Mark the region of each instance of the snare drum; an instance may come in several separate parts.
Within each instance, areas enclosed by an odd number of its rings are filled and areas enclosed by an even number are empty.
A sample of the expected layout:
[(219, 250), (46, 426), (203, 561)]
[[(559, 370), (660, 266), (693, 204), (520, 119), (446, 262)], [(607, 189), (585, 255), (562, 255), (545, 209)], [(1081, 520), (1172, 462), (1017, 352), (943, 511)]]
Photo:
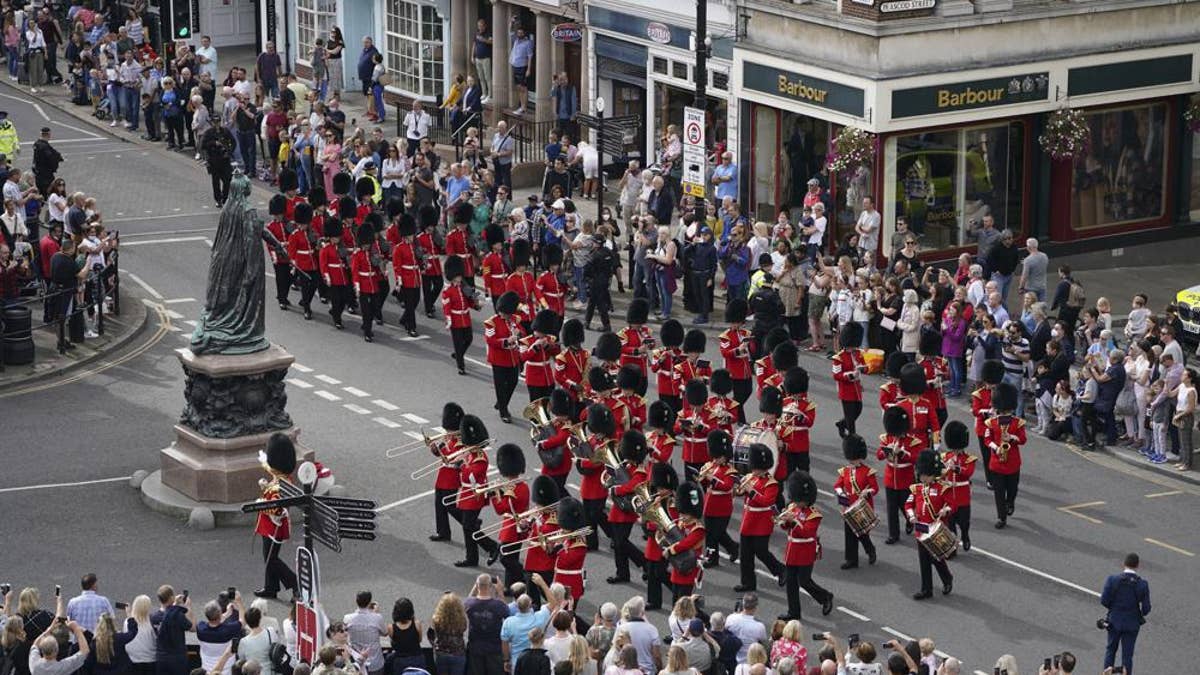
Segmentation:
[(751, 444), (760, 443), (768, 447), (776, 455), (778, 451), (778, 440), (774, 430), (744, 425), (734, 430), (733, 441), (733, 452), (731, 460), (734, 467), (739, 473), (745, 474), (749, 473), (749, 448)]
[(958, 537), (945, 526), (940, 520), (931, 525), (928, 532), (918, 538), (919, 543), (924, 546), (930, 555), (939, 561), (947, 559), (957, 549)]
[(868, 500), (864, 498), (859, 498), (850, 506), (843, 511), (842, 515), (847, 525), (855, 535), (861, 537), (867, 535), (879, 522), (876, 513)]

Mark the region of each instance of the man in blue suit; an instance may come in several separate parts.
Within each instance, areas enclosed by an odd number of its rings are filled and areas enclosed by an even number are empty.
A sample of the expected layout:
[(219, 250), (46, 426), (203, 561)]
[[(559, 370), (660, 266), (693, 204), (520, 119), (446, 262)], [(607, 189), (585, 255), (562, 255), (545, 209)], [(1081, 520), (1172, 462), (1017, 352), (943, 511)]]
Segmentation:
[(1135, 552), (1125, 556), (1123, 573), (1108, 576), (1099, 602), (1108, 610), (1107, 621), (1108, 636), (1104, 662), (1105, 669), (1113, 666), (1117, 649), (1120, 644), (1125, 675), (1132, 674), (1133, 651), (1140, 627), (1151, 610), (1149, 584), (1138, 575), (1139, 557)]

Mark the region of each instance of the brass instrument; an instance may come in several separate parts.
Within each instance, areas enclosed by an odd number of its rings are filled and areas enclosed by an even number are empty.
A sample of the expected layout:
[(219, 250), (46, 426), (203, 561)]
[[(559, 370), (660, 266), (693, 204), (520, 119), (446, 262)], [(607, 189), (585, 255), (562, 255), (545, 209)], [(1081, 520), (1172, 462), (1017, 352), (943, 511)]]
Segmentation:
[[(558, 505), (557, 501), (546, 506), (540, 506), (531, 508), (518, 514), (505, 516), (518, 522), (539, 517), (546, 512), (556, 512)], [(499, 521), (488, 525), (477, 530), (473, 535), (474, 540), (479, 541), (491, 535), (500, 531), (505, 525), (505, 521), (503, 518)]]
[(683, 573), (689, 573), (698, 563), (698, 555), (695, 549), (676, 552), (673, 547), (687, 536), (676, 520), (671, 519), (666, 502), (671, 498), (670, 494), (662, 497), (656, 497), (640, 514), (642, 521), (655, 524), (653, 536), (670, 564)]
[(523, 552), (535, 547), (546, 547), (578, 537), (585, 537), (591, 534), (593, 530), (591, 525), (577, 530), (556, 532), (548, 535), (538, 535), (521, 540), (502, 544), (500, 548), (502, 556)]
[(1010, 436), (1007, 429), (1008, 425), (1001, 417), (997, 417), (997, 423), (1000, 427), (1001, 435), (1001, 439), (996, 450), (996, 453), (1001, 463), (1006, 462), (1012, 445), (1010, 440)]
[(742, 477), (734, 489), (734, 493), (738, 495), (744, 494), (749, 487), (752, 481), (757, 477), (753, 472)]
[(420, 444), (426, 445), (435, 456), (440, 455), (440, 448), (447, 444), (451, 438), (458, 436), (458, 431), (448, 431), (432, 436), (428, 435), (424, 429), (422, 429), (422, 439), (416, 439), (404, 444), (389, 449), (385, 454), (387, 458), (394, 458), (406, 453), (395, 451), (401, 451)]
[(737, 420), (735, 416), (723, 402), (718, 402), (713, 409), (713, 413), (718, 420), (718, 424), (731, 424)]
[[(710, 460), (703, 465), (696, 476), (696, 481), (701, 481), (710, 479), (714, 476), (717, 469), (722, 466), (714, 460)], [(736, 470), (732, 470), (730, 474), (737, 477), (738, 473)]]
[(775, 525), (781, 525), (785, 523), (795, 522), (799, 514), (800, 506), (794, 502), (789, 504), (786, 508), (774, 517), (773, 521)]
[[(478, 486), (470, 488), (465, 488), (475, 497), (484, 496), (494, 492), (500, 492), (513, 486), (518, 483), (522, 482), (522, 477), (516, 477), (504, 481), (483, 486)], [(455, 505), (458, 497), (458, 490), (452, 494), (446, 495), (442, 501), (443, 505), (449, 507)]]
[(657, 495), (652, 495), (648, 483), (641, 483), (634, 489), (634, 493), (630, 498), (631, 505), (634, 512), (645, 518), (645, 513), (658, 507), (664, 500), (669, 498), (669, 496)]
[(463, 460), (474, 451), (477, 446), (469, 446), (458, 449), (454, 452), (424, 466), (412, 472), (409, 477), (413, 480), (420, 480), (434, 473), (444, 467), (448, 467), (458, 462)]

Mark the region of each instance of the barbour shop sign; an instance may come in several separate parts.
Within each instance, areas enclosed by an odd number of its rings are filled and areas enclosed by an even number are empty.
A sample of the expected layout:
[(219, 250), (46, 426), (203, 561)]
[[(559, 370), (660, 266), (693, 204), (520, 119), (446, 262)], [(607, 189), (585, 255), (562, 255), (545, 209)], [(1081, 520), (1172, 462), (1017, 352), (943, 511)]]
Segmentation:
[(1049, 73), (1041, 72), (949, 84), (897, 90), (892, 93), (892, 118), (896, 119), (1046, 100), (1049, 94)]
[(814, 106), (828, 109), (858, 117), (863, 117), (865, 94), (862, 89), (760, 64), (746, 61), (743, 65), (743, 85), (745, 89), (756, 91)]

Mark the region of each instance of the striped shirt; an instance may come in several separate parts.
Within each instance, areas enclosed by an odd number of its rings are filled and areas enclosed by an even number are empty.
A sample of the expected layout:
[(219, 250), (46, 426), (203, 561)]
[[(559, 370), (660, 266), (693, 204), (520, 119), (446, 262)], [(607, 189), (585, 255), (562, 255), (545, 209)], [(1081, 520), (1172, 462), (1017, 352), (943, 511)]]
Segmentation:
[(67, 617), (79, 624), (85, 631), (94, 632), (101, 613), (107, 613), (115, 617), (114, 610), (109, 600), (105, 597), (97, 594), (91, 590), (85, 590), (79, 595), (69, 600), (67, 607)]
[(1002, 358), (1006, 373), (1014, 375), (1020, 375), (1024, 373), (1026, 361), (1021, 358), (1023, 356), (1028, 358), (1030, 351), (1028, 340), (1022, 337), (1015, 341), (1007, 340), (1003, 343), (1002, 352)]

